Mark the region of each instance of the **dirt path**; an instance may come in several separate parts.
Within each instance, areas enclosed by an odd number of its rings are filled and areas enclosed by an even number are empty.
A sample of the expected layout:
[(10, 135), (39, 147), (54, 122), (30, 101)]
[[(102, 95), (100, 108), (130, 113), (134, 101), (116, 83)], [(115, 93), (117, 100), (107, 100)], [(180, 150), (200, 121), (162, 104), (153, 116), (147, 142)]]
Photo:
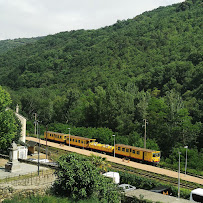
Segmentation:
[[(88, 150), (72, 147), (70, 147), (66, 145), (62, 146), (60, 144), (47, 141), (47, 145), (53, 147), (69, 151), (74, 152), (85, 155), (90, 156), (91, 152), (92, 153), (99, 156), (104, 157), (108, 160), (107, 161), (120, 164), (147, 171), (164, 175), (175, 178), (178, 178), (178, 173), (176, 172), (165, 169), (163, 169), (148, 165), (134, 162), (131, 161), (127, 163), (128, 162), (123, 162), (121, 158), (113, 157), (111, 156), (98, 153), (89, 151)], [(187, 175), (181, 173), (180, 176), (181, 179), (187, 181), (197, 183), (203, 185), (203, 179)], [(31, 140), (37, 142), (38, 142), (38, 139), (36, 138), (30, 137), (26, 137), (26, 140)], [(40, 143), (44, 145), (46, 145), (46, 141), (42, 140), (40, 140)]]

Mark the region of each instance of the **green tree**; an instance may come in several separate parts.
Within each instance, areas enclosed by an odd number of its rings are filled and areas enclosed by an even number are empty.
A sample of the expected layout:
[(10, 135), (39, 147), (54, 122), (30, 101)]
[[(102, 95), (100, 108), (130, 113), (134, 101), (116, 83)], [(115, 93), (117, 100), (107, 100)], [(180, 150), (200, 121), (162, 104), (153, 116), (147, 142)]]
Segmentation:
[(92, 163), (89, 159), (80, 155), (75, 154), (71, 153), (66, 155), (61, 156), (58, 161), (59, 167), (57, 171), (56, 170), (57, 178), (54, 187), (54, 189), (57, 194), (61, 194), (65, 196), (68, 196), (76, 200), (87, 198), (89, 198), (92, 196), (96, 196), (102, 202), (119, 202), (120, 198), (118, 192), (117, 187), (110, 179), (106, 178), (100, 174), (100, 170), (94, 165)]
[(101, 169), (101, 171), (102, 171), (106, 172), (111, 165), (107, 163), (106, 158), (100, 157), (102, 156), (97, 156), (93, 154), (91, 154), (89, 158), (92, 163), (97, 167)]
[(18, 128), (15, 115), (14, 114), (12, 111), (12, 110), (6, 108), (11, 104), (11, 99), (9, 94), (4, 90), (3, 90), (1, 86), (0, 87), (0, 147), (1, 151), (7, 151), (8, 147), (10, 147), (10, 146), (12, 142), (15, 138), (17, 135), (19, 138)]

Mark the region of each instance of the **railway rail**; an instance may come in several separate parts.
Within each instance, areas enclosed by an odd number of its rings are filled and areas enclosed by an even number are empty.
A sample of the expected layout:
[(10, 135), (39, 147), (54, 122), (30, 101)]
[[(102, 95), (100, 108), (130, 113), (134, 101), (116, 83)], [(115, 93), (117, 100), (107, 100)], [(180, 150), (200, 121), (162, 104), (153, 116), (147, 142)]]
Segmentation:
[[(187, 176), (188, 175), (202, 179), (203, 179), (203, 176), (194, 174), (189, 172), (187, 172)], [(156, 167), (169, 170), (176, 172), (178, 172), (178, 171), (167, 167), (163, 167), (159, 165)], [(181, 171), (179, 172), (184, 173), (186, 172), (181, 170)]]
[[(177, 186), (177, 179), (178, 175), (177, 172), (156, 167), (150, 166), (151, 165), (140, 164), (136, 162), (131, 161), (127, 163), (128, 162), (122, 162), (122, 159), (119, 158), (106, 155), (93, 152), (83, 149), (72, 147), (73, 146), (70, 147), (66, 145), (61, 146), (61, 145), (56, 143), (47, 141), (48, 146), (72, 152), (74, 152), (88, 156), (92, 153), (96, 154), (94, 155), (99, 155), (106, 158), (107, 160), (113, 164), (119, 164), (120, 169), (125, 171), (127, 170), (130, 172), (141, 171), (140, 174), (153, 178), (155, 175), (154, 180), (156, 177), (156, 179), (161, 181), (161, 179), (166, 182), (168, 182), (172, 184)], [(184, 188), (188, 188), (193, 189), (198, 186), (195, 185), (196, 184), (200, 185), (201, 188), (203, 184), (203, 179), (192, 176), (186, 175), (188, 176), (184, 176), (184, 174), (180, 174), (182, 185)], [(25, 139), (37, 142), (38, 142), (38, 139), (32, 137), (28, 137)], [(46, 141), (40, 139), (40, 143), (46, 146)], [(191, 187), (189, 186), (193, 184), (195, 187)], [(129, 171), (132, 170), (134, 171)]]
[[(170, 185), (177, 186), (177, 179), (169, 177), (154, 173), (146, 171), (142, 171), (134, 168), (131, 168), (116, 164), (117, 165), (113, 164), (111, 165), (111, 169), (116, 169), (114, 170), (126, 172), (137, 175), (148, 178), (161, 181), (163, 183), (172, 184)], [(201, 186), (199, 184), (189, 183), (191, 182), (183, 181), (181, 179), (180, 186), (182, 188), (188, 189), (191, 190)]]

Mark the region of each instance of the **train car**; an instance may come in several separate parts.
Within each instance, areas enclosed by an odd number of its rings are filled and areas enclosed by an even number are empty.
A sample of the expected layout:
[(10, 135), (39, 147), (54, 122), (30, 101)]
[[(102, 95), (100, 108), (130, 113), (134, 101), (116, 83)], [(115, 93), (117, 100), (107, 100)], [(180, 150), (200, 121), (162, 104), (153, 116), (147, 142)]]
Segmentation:
[(92, 142), (89, 144), (89, 148), (93, 149), (93, 150), (105, 152), (111, 154), (113, 153), (114, 149), (114, 147), (110, 145), (106, 144), (102, 144), (97, 142)]
[(44, 133), (44, 138), (48, 140), (56, 141), (61, 143), (65, 143), (68, 136), (67, 134), (60, 133), (56, 132), (46, 131)]
[[(96, 139), (82, 137), (71, 135), (70, 136), (70, 145), (73, 145), (85, 148), (89, 148), (89, 144), (92, 142), (95, 142)], [(67, 136), (66, 143), (68, 146), (69, 144), (69, 136)]]
[(115, 147), (115, 153), (122, 156), (131, 158), (143, 161), (148, 162), (155, 164), (158, 164), (160, 160), (160, 151), (153, 150), (141, 148), (127, 145), (121, 144), (116, 144)]

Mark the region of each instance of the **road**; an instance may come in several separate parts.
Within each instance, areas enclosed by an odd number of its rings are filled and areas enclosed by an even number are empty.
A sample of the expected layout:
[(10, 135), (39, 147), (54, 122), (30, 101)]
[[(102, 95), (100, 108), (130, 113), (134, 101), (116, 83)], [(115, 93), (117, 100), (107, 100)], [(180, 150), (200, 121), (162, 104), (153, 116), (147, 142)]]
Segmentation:
[[(72, 152), (76, 152), (76, 153), (85, 155), (90, 156), (90, 154), (94, 154), (98, 156), (105, 157), (107, 161), (115, 163), (124, 165), (135, 168), (163, 175), (175, 178), (178, 178), (178, 172), (172, 171), (165, 169), (159, 168), (152, 166), (131, 161), (129, 162), (122, 162), (124, 161), (120, 158), (115, 157), (103, 154), (90, 151), (87, 150), (69, 146), (66, 145), (62, 146), (60, 144), (52, 142), (47, 141), (47, 145), (53, 147), (61, 149)], [(195, 177), (188, 175), (185, 176), (185, 174), (180, 173), (180, 179), (191, 182), (197, 183), (203, 185), (203, 179)], [(30, 137), (26, 137), (26, 140), (30, 140), (33, 141), (38, 142), (38, 139), (36, 138)], [(46, 141), (42, 140), (40, 140), (40, 143), (44, 145), (46, 145)]]

